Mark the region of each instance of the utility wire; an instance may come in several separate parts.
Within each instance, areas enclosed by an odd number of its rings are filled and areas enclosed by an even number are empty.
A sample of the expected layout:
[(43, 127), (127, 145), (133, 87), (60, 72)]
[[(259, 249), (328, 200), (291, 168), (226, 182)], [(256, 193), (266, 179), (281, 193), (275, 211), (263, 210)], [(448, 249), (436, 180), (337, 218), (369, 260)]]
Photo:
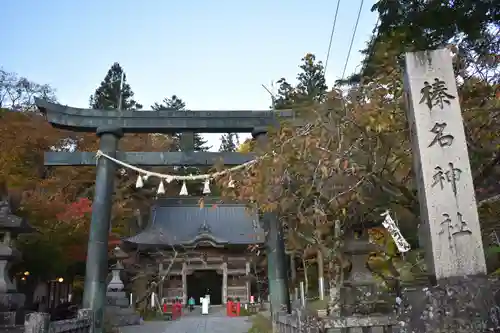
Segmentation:
[(340, 2), (340, 0), (337, 0), (337, 4), (334, 18), (332, 26), (331, 34), (330, 36), (328, 49), (325, 63), (324, 70), (325, 75), (326, 73), (326, 72), (329, 60), (331, 49), (334, 33), (335, 31), (338, 14)]
[(363, 6), (364, 2), (364, 0), (361, 0), (361, 2), (357, 16), (357, 17), (351, 40), (347, 56), (343, 70), (342, 76), (341, 80), (343, 80), (345, 76), (345, 74), (350, 57), (354, 40), (356, 35), (357, 29), (359, 22)]

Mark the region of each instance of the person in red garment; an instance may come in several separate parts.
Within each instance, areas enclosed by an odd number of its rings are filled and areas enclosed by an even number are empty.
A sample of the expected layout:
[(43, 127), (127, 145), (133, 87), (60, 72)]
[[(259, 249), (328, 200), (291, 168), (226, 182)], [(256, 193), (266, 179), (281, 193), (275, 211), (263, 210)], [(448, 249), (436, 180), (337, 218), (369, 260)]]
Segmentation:
[(181, 300), (177, 297), (175, 302), (176, 302), (175, 304), (177, 315), (179, 318), (182, 314), (182, 305)]
[(171, 304), (172, 312), (172, 318), (173, 320), (177, 319), (178, 315), (178, 312), (177, 299), (176, 299), (172, 301), (172, 306)]
[(162, 310), (164, 314), (167, 312), (167, 303), (165, 299), (164, 298), (162, 306)]

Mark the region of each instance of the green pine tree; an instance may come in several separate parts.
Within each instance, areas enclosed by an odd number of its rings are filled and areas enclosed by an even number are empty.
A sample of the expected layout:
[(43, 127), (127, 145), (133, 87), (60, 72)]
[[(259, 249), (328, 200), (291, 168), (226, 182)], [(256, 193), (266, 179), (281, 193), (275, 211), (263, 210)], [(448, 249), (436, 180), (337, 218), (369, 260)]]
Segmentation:
[(152, 109), (156, 111), (163, 110), (185, 110), (186, 105), (184, 101), (176, 96), (177, 95), (172, 95), (172, 97), (168, 98), (164, 98), (162, 102), (160, 103), (153, 103), (155, 104), (151, 106)]
[[(175, 95), (171, 95), (173, 96), (169, 98), (164, 98), (161, 103), (156, 103), (150, 107), (155, 111), (164, 110), (186, 110), (186, 105), (184, 101)], [(208, 151), (212, 147), (206, 145), (207, 141), (198, 133), (194, 133), (194, 151)], [(174, 137), (177, 138), (176, 142), (180, 143), (181, 133), (177, 134), (174, 134)], [(176, 146), (177, 150), (181, 150), (180, 144)]]
[(324, 64), (320, 61), (316, 61), (316, 57), (312, 54), (305, 54), (305, 57), (301, 59), (302, 63), (299, 67), (301, 71), (297, 76), (298, 85), (294, 86), (287, 82), (285, 78), (278, 79), (278, 92), (274, 102), (276, 109), (280, 109), (289, 108), (293, 106), (302, 105), (304, 106), (314, 102), (323, 102), (326, 96), (326, 93), (328, 89), (324, 74)]
[[(207, 141), (198, 133), (185, 133), (184, 135), (193, 135), (193, 146), (191, 147), (182, 149), (181, 144), (182, 144), (181, 139), (182, 133), (177, 133), (172, 136), (177, 139), (175, 140), (176, 144), (174, 149), (178, 151), (185, 150), (192, 150), (194, 145), (194, 151), (208, 151), (211, 147), (206, 145)], [(175, 95), (173, 95), (169, 98), (164, 98), (161, 103), (155, 103), (151, 107), (154, 111), (167, 110), (179, 110), (181, 111), (186, 110), (186, 105), (184, 101)], [(202, 168), (196, 167), (176, 167), (175, 169), (177, 174), (186, 175), (192, 174), (195, 175), (209, 172), (211, 167), (206, 167)], [(203, 182), (187, 182), (188, 193), (192, 196), (200, 196), (204, 194), (202, 192), (203, 188)]]
[(235, 152), (237, 149), (239, 145), (239, 137), (237, 133), (227, 133), (223, 134), (220, 138), (221, 142), (219, 149), (220, 152)]
[[(141, 110), (143, 106), (133, 99), (134, 94), (130, 86), (127, 82), (125, 73), (119, 63), (115, 62), (108, 71), (104, 79), (96, 90), (94, 94), (90, 96), (90, 107), (94, 109), (101, 109), (108, 110), (121, 108), (121, 110)], [(121, 95), (121, 106), (119, 102)]]

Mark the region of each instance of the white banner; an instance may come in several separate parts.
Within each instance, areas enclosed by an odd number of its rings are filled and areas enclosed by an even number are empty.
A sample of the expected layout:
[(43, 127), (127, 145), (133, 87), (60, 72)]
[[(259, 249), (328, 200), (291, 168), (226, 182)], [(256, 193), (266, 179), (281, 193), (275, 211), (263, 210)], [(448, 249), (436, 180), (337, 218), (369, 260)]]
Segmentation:
[(389, 211), (388, 210), (382, 214), (380, 215), (385, 217), (384, 221), (382, 223), (384, 227), (389, 232), (393, 239), (399, 251), (399, 252), (403, 253), (407, 252), (411, 249), (410, 245), (404, 238), (400, 231), (395, 222), (390, 215)]

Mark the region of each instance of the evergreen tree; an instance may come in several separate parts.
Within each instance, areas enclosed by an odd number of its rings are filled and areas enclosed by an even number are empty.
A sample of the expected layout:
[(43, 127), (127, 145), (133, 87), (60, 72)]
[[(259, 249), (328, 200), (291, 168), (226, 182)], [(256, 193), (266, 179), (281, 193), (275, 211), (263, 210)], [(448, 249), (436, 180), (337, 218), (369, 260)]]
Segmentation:
[(172, 95), (172, 97), (168, 98), (164, 98), (162, 102), (160, 103), (156, 103), (150, 107), (155, 111), (164, 110), (185, 110), (186, 105), (184, 101), (176, 96), (177, 95)]
[[(186, 110), (186, 105), (184, 101), (175, 95), (171, 95), (173, 96), (169, 98), (164, 98), (161, 103), (156, 103), (150, 107), (155, 111), (164, 110)], [(207, 142), (200, 134), (194, 132), (194, 151), (208, 151), (212, 146), (206, 146)], [(177, 142), (180, 142), (180, 138), (181, 134), (174, 134), (174, 137), (178, 139)], [(178, 145), (176, 150), (180, 150), (180, 146)]]
[[(175, 95), (173, 95), (169, 98), (164, 98), (161, 103), (155, 103), (151, 107), (154, 111), (167, 110), (177, 110), (182, 111), (186, 110), (186, 105), (184, 101)], [(193, 135), (194, 151), (208, 151), (211, 147), (206, 145), (207, 141), (198, 133), (187, 133), (184, 135)], [(210, 167), (206, 167), (202, 168), (198, 167), (175, 167), (176, 173), (181, 175), (198, 174), (209, 172)], [(203, 183), (197, 182), (186, 182), (189, 195), (200, 196), (204, 194), (202, 192), (203, 188)], [(182, 133), (177, 133), (172, 136), (176, 139), (176, 145), (174, 149), (181, 152), (181, 137)]]
[[(401, 65), (403, 61), (405, 52), (414, 51), (430, 50), (452, 45), (456, 47), (459, 54), (468, 61), (474, 61), (472, 68), (462, 68), (464, 64), (454, 62), (454, 66), (457, 71), (465, 71), (467, 76), (484, 69), (494, 72), (498, 70), (498, 55), (500, 51), (500, 6), (495, 6), (491, 0), (435, 1), (391, 0), (377, 0), (371, 10), (378, 13), (379, 19), (379, 24), (366, 48), (361, 51), (364, 57), (360, 71), (337, 83), (345, 85), (358, 84), (369, 80), (374, 76), (385, 73), (386, 62), (390, 59), (396, 59)], [(384, 56), (380, 57), (375, 50), (384, 49)]]
[(221, 142), (219, 149), (220, 152), (235, 152), (237, 149), (239, 145), (239, 138), (237, 133), (227, 133), (223, 134), (220, 138)]
[(274, 101), (276, 109), (288, 108), (292, 106), (301, 105), (305, 106), (313, 102), (323, 102), (325, 98), (328, 87), (327, 88), (324, 72), (324, 67), (321, 61), (317, 61), (313, 54), (308, 53), (301, 59), (302, 63), (299, 67), (301, 71), (297, 76), (298, 84), (294, 86), (287, 82), (285, 78), (278, 79), (278, 93)]
[[(115, 62), (108, 71), (104, 79), (96, 90), (94, 94), (90, 96), (90, 107), (94, 109), (103, 109), (107, 110), (120, 108), (123, 110), (141, 110), (143, 106), (133, 99), (134, 94), (130, 86), (126, 80), (126, 76), (120, 64)], [(119, 102), (121, 95), (121, 106)]]

